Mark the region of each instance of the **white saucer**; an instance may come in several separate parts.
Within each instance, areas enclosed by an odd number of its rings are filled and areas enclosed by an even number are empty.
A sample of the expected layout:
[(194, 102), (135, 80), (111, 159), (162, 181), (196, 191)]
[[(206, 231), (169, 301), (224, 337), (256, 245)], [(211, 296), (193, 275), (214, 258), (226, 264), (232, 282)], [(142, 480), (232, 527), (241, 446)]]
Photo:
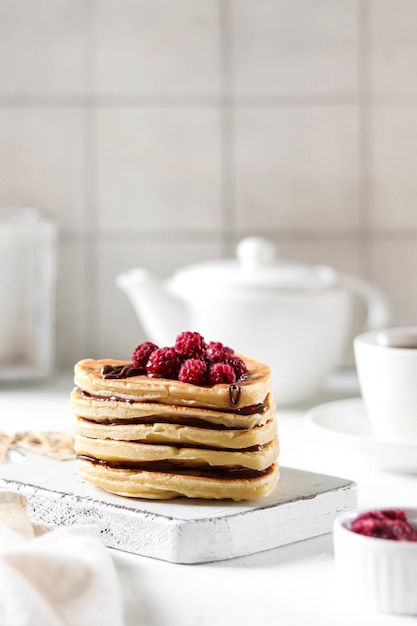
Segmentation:
[(305, 417), (305, 423), (308, 430), (317, 435), (329, 438), (342, 445), (344, 450), (348, 450), (360, 455), (362, 460), (382, 468), (394, 471), (412, 473), (417, 473), (417, 445), (384, 442), (375, 440), (372, 436), (369, 421), (361, 399), (357, 398), (326, 403), (318, 406), (308, 411)]

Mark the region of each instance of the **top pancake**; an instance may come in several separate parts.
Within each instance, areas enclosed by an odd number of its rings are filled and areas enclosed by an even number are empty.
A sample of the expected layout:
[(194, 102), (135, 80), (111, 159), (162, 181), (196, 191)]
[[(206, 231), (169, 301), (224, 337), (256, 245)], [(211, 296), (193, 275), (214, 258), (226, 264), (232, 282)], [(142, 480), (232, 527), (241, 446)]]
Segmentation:
[(176, 405), (195, 406), (220, 409), (241, 408), (255, 405), (264, 401), (271, 388), (271, 369), (262, 363), (241, 355), (236, 355), (244, 360), (248, 370), (248, 378), (233, 385), (227, 384), (219, 384), (212, 386), (200, 386), (175, 380), (140, 375), (122, 379), (104, 378), (100, 372), (105, 365), (129, 365), (128, 361), (105, 359), (98, 360), (84, 359), (76, 364), (74, 370), (74, 381), (77, 386), (91, 394), (110, 398), (114, 396), (141, 402), (153, 402)]

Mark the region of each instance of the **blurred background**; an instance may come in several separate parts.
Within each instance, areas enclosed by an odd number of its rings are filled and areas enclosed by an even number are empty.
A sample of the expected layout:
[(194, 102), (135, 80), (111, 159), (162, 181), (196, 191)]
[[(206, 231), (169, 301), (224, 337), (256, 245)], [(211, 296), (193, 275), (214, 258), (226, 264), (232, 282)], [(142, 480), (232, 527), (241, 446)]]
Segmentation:
[(266, 235), (276, 243), (278, 256), (327, 265), (369, 280), (389, 294), (396, 324), (415, 324), (417, 309), (417, 80), (417, 3), (413, 0), (99, 0), (0, 0), (0, 207), (34, 206), (54, 213), (58, 227), (58, 363), (69, 368), (81, 357), (129, 358), (133, 347), (145, 338), (129, 301), (114, 284), (115, 275), (134, 266), (146, 266), (161, 276), (171, 275), (174, 268), (208, 258), (233, 256), (237, 242), (245, 235)]

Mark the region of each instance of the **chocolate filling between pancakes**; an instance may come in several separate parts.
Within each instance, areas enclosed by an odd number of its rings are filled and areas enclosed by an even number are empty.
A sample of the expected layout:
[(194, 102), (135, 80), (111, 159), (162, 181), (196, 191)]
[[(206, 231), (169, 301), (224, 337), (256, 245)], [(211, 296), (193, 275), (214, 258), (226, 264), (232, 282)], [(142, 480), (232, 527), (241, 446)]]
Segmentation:
[[(105, 401), (124, 402), (132, 405), (136, 404), (140, 405), (142, 402), (127, 398), (123, 398), (117, 395), (107, 396), (96, 394), (92, 394), (78, 387), (77, 391), (80, 397), (104, 402)], [(226, 413), (247, 416), (265, 413), (268, 409), (266, 402), (261, 402), (256, 404), (239, 408), (237, 407), (233, 409), (222, 409), (222, 413)], [(148, 399), (147, 404), (158, 404), (160, 403), (149, 400)]]
[(128, 461), (120, 462), (110, 461), (80, 454), (76, 459), (112, 469), (155, 472), (160, 472), (172, 474), (178, 474), (226, 480), (235, 479), (248, 479), (263, 476), (271, 472), (271, 467), (264, 470), (254, 470), (249, 468), (237, 467), (224, 467), (220, 466), (208, 468), (194, 468), (185, 466), (179, 461), (158, 461), (136, 462)]

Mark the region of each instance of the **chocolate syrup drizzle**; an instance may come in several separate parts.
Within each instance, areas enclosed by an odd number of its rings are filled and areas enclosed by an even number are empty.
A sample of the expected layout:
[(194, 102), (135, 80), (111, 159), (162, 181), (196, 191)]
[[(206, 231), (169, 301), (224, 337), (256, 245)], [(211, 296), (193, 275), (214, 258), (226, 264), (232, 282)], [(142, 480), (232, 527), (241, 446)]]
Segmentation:
[(102, 367), (100, 373), (104, 379), (122, 379), (136, 376), (144, 374), (144, 369), (139, 369), (134, 367), (133, 363), (126, 365), (118, 365), (114, 366), (110, 364), (107, 364)]
[(228, 389), (229, 395), (229, 402), (231, 406), (236, 406), (239, 404), (241, 396), (242, 390), (243, 389), (239, 386), (241, 385), (231, 384)]

